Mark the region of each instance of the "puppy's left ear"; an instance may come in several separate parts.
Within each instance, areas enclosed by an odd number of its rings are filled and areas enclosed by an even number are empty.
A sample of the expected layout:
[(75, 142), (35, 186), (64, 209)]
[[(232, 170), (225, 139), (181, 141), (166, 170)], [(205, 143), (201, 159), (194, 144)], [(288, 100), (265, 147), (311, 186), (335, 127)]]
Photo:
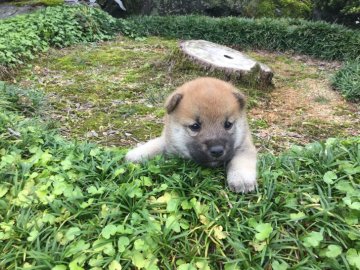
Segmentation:
[(166, 110), (168, 114), (169, 114), (174, 111), (180, 102), (183, 97), (183, 95), (178, 93), (169, 97), (166, 102), (165, 105)]
[(246, 106), (246, 99), (245, 95), (238, 91), (234, 92), (233, 93), (238, 102), (240, 106), (240, 110), (244, 110)]

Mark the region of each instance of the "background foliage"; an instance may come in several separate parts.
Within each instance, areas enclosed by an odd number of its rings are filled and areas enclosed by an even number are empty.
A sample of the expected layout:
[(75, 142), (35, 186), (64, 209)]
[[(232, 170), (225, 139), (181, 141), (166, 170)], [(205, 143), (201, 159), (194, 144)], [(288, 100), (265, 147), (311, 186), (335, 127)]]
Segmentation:
[(300, 1), (296, 0), (251, 0), (246, 3), (243, 8), (243, 16), (252, 18), (269, 17), (279, 17), (300, 18), (304, 18), (308, 19), (312, 17), (311, 16), (313, 4), (311, 0)]
[[(230, 16), (239, 16), (251, 18), (257, 18), (266, 17), (277, 18), (284, 17), (322, 20), (339, 23), (358, 28), (360, 24), (355, 22), (360, 20), (360, 0), (210, 0), (206, 1), (198, 0), (173, 1), (169, 0), (143, 0), (145, 1), (123, 0), (125, 6), (129, 8), (127, 12), (116, 13), (116, 10), (110, 10), (113, 14), (121, 16), (127, 15), (186, 15), (193, 14), (219, 17)], [(100, 3), (111, 3), (111, 1), (104, 0), (100, 0)]]
[(328, 60), (354, 58), (360, 55), (360, 32), (355, 30), (351, 30), (343, 26), (321, 22), (313, 22), (297, 19), (272, 19), (268, 18), (258, 19), (234, 18), (235, 17), (219, 18), (214, 18), (202, 16), (139, 16), (130, 18), (127, 20), (118, 20), (117, 23), (120, 31), (134, 35), (144, 36), (149, 35), (156, 35), (174, 38), (185, 39), (203, 39), (222, 44), (236, 46), (242, 48), (254, 48), (281, 51), (287, 51), (304, 54)]
[(337, 72), (332, 79), (332, 83), (334, 87), (340, 91), (348, 100), (356, 101), (360, 101), (360, 63), (359, 58), (358, 60), (350, 61), (345, 63), (344, 67)]
[[(322, 22), (313, 22), (297, 19), (272, 19), (268, 18), (254, 19), (236, 18), (232, 17), (224, 18), (213, 18), (202, 16), (139, 16), (126, 19), (115, 19), (103, 11), (84, 6), (72, 7), (61, 6), (57, 7), (50, 7), (32, 14), (19, 16), (9, 19), (0, 21), (0, 78), (6, 76), (15, 66), (35, 57), (39, 53), (46, 50), (51, 46), (62, 47), (81, 42), (87, 42), (111, 39), (117, 32), (135, 38), (151, 35), (159, 35), (173, 38), (192, 39), (203, 39), (240, 48), (256, 48), (277, 51), (285, 51), (309, 55), (319, 58), (331, 60), (338, 59), (338, 60), (355, 59), (360, 53), (360, 32), (339, 25)], [(344, 95), (351, 100), (355, 99), (359, 91), (356, 83), (351, 79), (347, 83), (335, 84), (336, 88), (348, 88), (342, 92), (353, 93)], [(347, 74), (343, 79), (353, 78)], [(355, 63), (359, 61), (358, 57)]]
[(360, 26), (360, 0), (332, 0), (328, 1), (320, 0), (314, 0), (314, 18), (343, 24), (359, 28)]
[(88, 42), (108, 39), (112, 37), (113, 33), (112, 25), (114, 20), (111, 16), (100, 10), (91, 8), (84, 6), (72, 7), (60, 6), (58, 7), (50, 7), (32, 14), (17, 16), (16, 17), (0, 21), (0, 63), (4, 72), (6, 66), (12, 66), (23, 63), (26, 60), (34, 58), (39, 52), (47, 50), (49, 46), (62, 47), (81, 42)]

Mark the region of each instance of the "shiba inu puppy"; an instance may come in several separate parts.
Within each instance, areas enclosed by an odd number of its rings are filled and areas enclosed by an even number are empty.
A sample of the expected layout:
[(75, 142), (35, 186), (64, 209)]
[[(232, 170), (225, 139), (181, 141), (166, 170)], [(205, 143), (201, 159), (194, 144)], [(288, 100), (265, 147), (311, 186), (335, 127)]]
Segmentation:
[(179, 155), (185, 158), (189, 158), (202, 165), (211, 167), (225, 165), (227, 166), (227, 180), (229, 187), (232, 191), (245, 193), (253, 190), (256, 186), (256, 150), (253, 144), (247, 121), (245, 108), (246, 98), (231, 84), (218, 79), (207, 77), (202, 77), (186, 83), (170, 94), (165, 104), (166, 110), (165, 125), (161, 136), (152, 140), (129, 151), (126, 156), (126, 161), (140, 162), (159, 154)]

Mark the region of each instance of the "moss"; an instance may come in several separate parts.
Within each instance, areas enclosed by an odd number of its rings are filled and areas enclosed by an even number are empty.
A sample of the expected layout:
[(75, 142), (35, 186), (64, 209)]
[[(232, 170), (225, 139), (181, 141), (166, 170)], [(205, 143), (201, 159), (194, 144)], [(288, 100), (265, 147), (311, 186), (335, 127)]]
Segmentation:
[(311, 66), (306, 63), (305, 60), (298, 60), (289, 54), (279, 54), (275, 55), (264, 52), (256, 52), (248, 51), (247, 53), (256, 60), (261, 62), (269, 66), (273, 70), (274, 74), (274, 81), (277, 87), (286, 86), (296, 87), (297, 83), (305, 79), (327, 79), (328, 74), (321, 70), (317, 69), (316, 65)]
[[(138, 41), (118, 36), (114, 41), (82, 45), (59, 50), (52, 49), (19, 73), (17, 80), (29, 86), (43, 88), (50, 98), (54, 110), (50, 113), (60, 119), (66, 135), (76, 136), (80, 139), (87, 138), (108, 145), (128, 146), (160, 135), (163, 127), (162, 120), (165, 113), (163, 106), (164, 100), (172, 91), (185, 82), (200, 76), (213, 76), (231, 81), (248, 96), (248, 107), (263, 110), (269, 102), (272, 95), (269, 91), (264, 91), (254, 86), (251, 87), (234, 78), (225, 77), (223, 74), (204, 70), (187, 59), (177, 54), (177, 41), (158, 38), (149, 38), (142, 41)], [(286, 54), (279, 55), (261, 52), (248, 52), (252, 57), (274, 68), (277, 87), (301, 89), (306, 88), (305, 84), (301, 84), (305, 79), (313, 77), (324, 81), (327, 75)], [(325, 131), (317, 130), (310, 125), (299, 123), (292, 126), (293, 130), (312, 138), (323, 138), (328, 134), (336, 134), (336, 126), (326, 122), (319, 124)], [(272, 125), (265, 120), (259, 119), (254, 121), (250, 119), (250, 125), (255, 132), (270, 129)], [(260, 142), (265, 148), (283, 149), (284, 138), (274, 136), (274, 142)]]
[(143, 121), (138, 121), (138, 118), (134, 120), (138, 123), (135, 125), (130, 125), (130, 123), (127, 127), (131, 132), (133, 136), (137, 138), (141, 141), (146, 141), (152, 138), (154, 138), (160, 136), (163, 128), (163, 125), (160, 123), (156, 123), (156, 122), (141, 120)]
[(314, 101), (321, 104), (327, 104), (331, 101), (326, 97), (321, 95), (314, 97)]
[[(102, 133), (112, 130), (117, 132), (120, 137), (131, 133), (129, 141), (142, 140), (161, 134), (162, 120), (165, 113), (163, 106), (165, 98), (177, 87), (187, 81), (200, 76), (213, 76), (227, 80), (231, 80), (239, 88), (249, 96), (248, 101), (249, 107), (255, 106), (258, 100), (264, 98), (268, 94), (255, 88), (248, 88), (235, 78), (230, 78), (219, 72), (211, 72), (204, 70), (187, 59), (177, 54), (177, 41), (155, 38), (150, 38), (140, 42), (122, 37), (118, 37), (115, 41), (96, 44), (80, 45), (76, 47), (60, 50), (52, 50), (32, 65), (36, 68), (31, 67), (21, 73), (21, 77), (27, 77), (39, 86), (49, 93), (56, 93), (57, 97), (53, 99), (54, 107), (59, 115), (68, 114), (69, 131), (76, 136), (82, 137), (93, 130), (99, 135), (94, 140), (102, 140)], [(116, 140), (112, 141), (107, 138), (107, 142), (117, 144)]]
[(266, 128), (270, 127), (269, 126), (269, 125), (266, 120), (262, 119), (252, 119), (249, 124), (250, 124), (251, 129), (254, 130)]
[[(120, 37), (114, 41), (85, 45), (59, 50), (53, 49), (43, 57), (21, 72), (18, 79), (23, 81), (26, 76), (31, 84), (42, 88), (53, 97), (51, 100), (55, 113), (68, 123), (68, 132), (77, 137), (84, 137), (92, 131), (91, 140), (113, 144), (127, 145), (136, 141), (143, 140), (160, 134), (162, 127), (162, 119), (164, 115), (163, 102), (168, 93), (172, 91), (183, 82), (180, 73), (170, 73), (167, 66), (159, 63), (164, 56), (170, 52), (177, 43), (175, 41), (150, 38), (142, 42)], [(197, 74), (192, 74), (193, 79)], [(169, 79), (173, 81), (169, 84)], [(117, 134), (112, 136), (108, 134)]]
[(154, 111), (154, 108), (141, 104), (124, 104), (118, 108), (117, 113), (121, 116), (125, 118), (126, 117), (136, 115), (145, 115), (149, 114)]
[(336, 123), (323, 120), (319, 119), (308, 119), (310, 120), (298, 122), (293, 124), (293, 127), (289, 130), (299, 133), (308, 138), (312, 140), (316, 140), (323, 139), (331, 137), (341, 137), (346, 136), (346, 131), (344, 130), (350, 126), (346, 123)]
[(14, 4), (18, 6), (29, 6), (27, 5), (34, 6), (55, 6), (64, 4), (64, 0), (25, 0), (23, 1), (16, 1), (12, 4)]

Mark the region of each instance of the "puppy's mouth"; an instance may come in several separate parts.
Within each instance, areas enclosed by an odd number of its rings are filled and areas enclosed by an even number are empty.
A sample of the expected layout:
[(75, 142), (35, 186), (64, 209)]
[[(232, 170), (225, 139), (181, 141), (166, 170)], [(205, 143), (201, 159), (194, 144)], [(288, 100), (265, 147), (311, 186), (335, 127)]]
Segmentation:
[(221, 160), (217, 161), (216, 160), (214, 161), (210, 161), (206, 163), (201, 164), (206, 167), (218, 167), (225, 164), (227, 162), (223, 161), (219, 161)]
[(197, 163), (205, 167), (217, 167), (225, 165), (232, 157), (232, 153), (228, 153), (223, 156), (219, 158), (215, 158), (211, 157), (206, 153), (202, 152), (198, 152), (194, 153), (195, 152), (190, 152), (191, 158)]

